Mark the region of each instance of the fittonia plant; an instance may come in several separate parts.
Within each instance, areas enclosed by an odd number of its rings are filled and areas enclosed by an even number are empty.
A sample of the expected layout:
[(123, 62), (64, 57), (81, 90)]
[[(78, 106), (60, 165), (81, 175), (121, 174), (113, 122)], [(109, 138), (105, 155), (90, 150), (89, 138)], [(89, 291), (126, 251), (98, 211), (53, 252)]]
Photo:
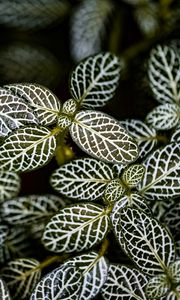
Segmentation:
[[(178, 111), (179, 107), (179, 55), (176, 47), (172, 44), (168, 46), (158, 46), (152, 50), (149, 62), (149, 75), (150, 85), (155, 96), (165, 107), (166, 114), (162, 117), (162, 109), (157, 109), (148, 115), (145, 122), (136, 119), (120, 121), (94, 109), (101, 107), (113, 97), (119, 80), (120, 63), (117, 57), (111, 53), (98, 54), (88, 58), (79, 64), (71, 74), (70, 83), (71, 98), (62, 105), (55, 95), (44, 87), (33, 84), (13, 84), (5, 86), (1, 89), (1, 131), (2, 141), (0, 149), (1, 189), (0, 261), (3, 265), (0, 282), (0, 295), (2, 299), (57, 300), (61, 299), (88, 300), (93, 299), (118, 300), (122, 299), (153, 300), (180, 300), (179, 220), (180, 168), (180, 155)], [(60, 166), (51, 174), (50, 181), (52, 186), (60, 196), (50, 195), (32, 195), (18, 197), (20, 182), (19, 172), (30, 171), (44, 166), (56, 152), (57, 147), (65, 142), (67, 131), (82, 150), (92, 157), (80, 157)], [(122, 258), (115, 263), (111, 263), (111, 241), (114, 237), (119, 246), (119, 252)], [(162, 124), (167, 115), (168, 124), (175, 124), (172, 131), (162, 135), (160, 130), (172, 128), (172, 126), (155, 125)], [(33, 250), (32, 243), (43, 251), (39, 258)], [(176, 108), (176, 123), (169, 110), (172, 106)], [(44, 267), (50, 268), (44, 273)]]

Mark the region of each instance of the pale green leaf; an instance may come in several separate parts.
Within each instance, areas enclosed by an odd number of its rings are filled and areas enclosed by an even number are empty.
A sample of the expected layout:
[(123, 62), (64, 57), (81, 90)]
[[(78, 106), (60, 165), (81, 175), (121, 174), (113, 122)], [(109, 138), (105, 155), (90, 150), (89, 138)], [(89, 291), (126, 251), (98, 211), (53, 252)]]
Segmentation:
[(130, 257), (139, 268), (141, 270), (146, 274), (152, 276), (164, 273), (169, 265), (174, 261), (175, 257), (175, 247), (172, 239), (168, 232), (156, 219), (149, 216), (144, 213), (140, 210), (132, 208), (124, 208), (120, 214), (119, 231), (122, 230), (122, 234)]
[(0, 148), (0, 170), (6, 170), (20, 172), (32, 170), (42, 166), (48, 162), (53, 155), (55, 151), (56, 147), (56, 140), (50, 130), (44, 127), (34, 126), (35, 127), (28, 126), (30, 127), (21, 128), (16, 131), (10, 135), (6, 138), (4, 144)]
[(94, 108), (104, 106), (108, 100), (112, 98), (118, 85), (120, 73), (120, 63), (118, 57), (112, 54), (107, 52), (108, 53), (100, 53), (92, 57), (88, 58), (79, 64), (72, 73), (71, 78), (70, 88), (73, 99), (74, 98), (83, 106), (89, 108)]
[(0, 299), (5, 300), (11, 300), (11, 298), (7, 287), (5, 282), (0, 278)]
[(0, 171), (0, 203), (3, 202), (4, 202), (4, 200), (10, 199), (13, 197), (17, 196), (18, 192), (19, 193), (21, 181), (19, 175), (16, 173), (12, 171)]
[(87, 204), (81, 203), (61, 209), (58, 214), (51, 218), (51, 219), (46, 226), (44, 232), (42, 239), (43, 244), (48, 250), (60, 253), (61, 252), (65, 252), (70, 253), (75, 251), (79, 251), (86, 250), (99, 243), (104, 239), (106, 235), (109, 230), (109, 218), (107, 209), (99, 205), (95, 204)]
[(170, 291), (166, 296), (161, 298), (160, 300), (179, 300), (180, 298), (180, 285), (177, 285), (175, 289)]
[(118, 201), (124, 194), (126, 192), (126, 188), (120, 179), (113, 179), (115, 180), (111, 180), (109, 184), (107, 186), (104, 193), (103, 198), (104, 202), (107, 203)]
[(171, 264), (168, 269), (168, 271), (173, 283), (175, 284), (179, 284), (180, 282), (180, 260), (177, 260)]
[(129, 166), (124, 170), (121, 178), (123, 182), (128, 188), (132, 188), (137, 186), (142, 179), (144, 175), (145, 171), (145, 169), (143, 165), (139, 164), (134, 164), (130, 166)]
[(90, 155), (106, 162), (116, 164), (116, 163), (123, 164), (128, 164), (134, 161), (138, 156), (138, 148), (135, 142), (127, 132), (120, 124), (118, 121), (104, 113), (93, 111), (88, 110), (79, 112), (76, 116), (73, 123), (70, 128), (70, 133), (73, 139), (77, 144), (81, 148)]
[(150, 200), (161, 200), (171, 198), (179, 195), (180, 191), (180, 144), (178, 143), (172, 143), (162, 148), (155, 150), (143, 163), (146, 169), (143, 179), (139, 185), (138, 189), (142, 196)]
[(98, 199), (102, 196), (107, 185), (113, 178), (113, 173), (111, 169), (108, 165), (103, 162), (94, 159), (88, 158), (78, 159), (70, 162), (60, 167), (52, 173), (50, 181), (53, 188), (58, 192), (66, 197), (78, 200), (89, 200), (89, 201)]
[(154, 277), (149, 280), (146, 286), (145, 292), (147, 297), (147, 299), (158, 299), (163, 296), (169, 291), (170, 287), (170, 285), (169, 285), (166, 277), (163, 273), (163, 275), (158, 275)]

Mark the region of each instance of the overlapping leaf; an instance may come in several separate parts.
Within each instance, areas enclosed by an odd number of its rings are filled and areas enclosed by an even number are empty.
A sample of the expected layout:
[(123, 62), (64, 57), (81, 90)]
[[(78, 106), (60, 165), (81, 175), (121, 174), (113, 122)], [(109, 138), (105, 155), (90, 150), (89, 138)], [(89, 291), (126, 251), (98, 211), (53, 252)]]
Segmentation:
[(167, 296), (161, 298), (160, 300), (176, 300), (180, 298), (180, 285), (179, 285), (175, 288), (177, 289), (172, 290), (167, 294), (169, 295), (165, 295)]
[(13, 197), (17, 196), (18, 192), (19, 194), (20, 187), (20, 183), (21, 183), (19, 175), (17, 173), (10, 171), (0, 171), (0, 202), (2, 202), (5, 200), (10, 199)]
[(64, 208), (60, 210), (58, 214), (53, 217), (46, 226), (44, 232), (42, 240), (46, 248), (51, 251), (58, 252), (66, 252), (68, 253), (76, 251), (80, 251), (85, 250), (90, 248), (101, 241), (106, 235), (109, 229), (109, 220), (108, 211), (104, 208), (96, 204), (86, 204), (82, 203)]
[(174, 102), (178, 104), (180, 101), (180, 87), (179, 83), (180, 79), (180, 58), (177, 52), (172, 48), (168, 46), (163, 46), (159, 45), (151, 51), (149, 62), (149, 67), (148, 72), (150, 83), (150, 85), (156, 99), (157, 100), (162, 103), (170, 103)]
[(109, 270), (109, 274), (108, 278), (101, 291), (101, 293), (103, 297), (103, 299), (108, 300), (132, 300), (136, 299), (141, 300), (147, 300), (147, 299), (144, 292), (145, 286), (146, 285), (148, 281), (147, 277), (137, 270), (136, 269), (132, 269), (128, 267), (120, 265), (110, 265)]
[(155, 151), (145, 160), (144, 164), (146, 171), (144, 176), (138, 188), (140, 193), (146, 198), (150, 200), (160, 200), (167, 199), (171, 197), (178, 196), (180, 192), (180, 159), (179, 161), (180, 153), (180, 147), (179, 143), (173, 143), (166, 146)]
[(164, 273), (169, 266), (175, 259), (175, 249), (173, 241), (169, 233), (157, 220), (137, 209), (131, 208), (124, 208), (121, 212), (119, 224), (119, 231), (122, 230), (122, 234), (128, 251), (131, 258), (144, 273), (151, 276)]
[(122, 175), (122, 180), (125, 185), (130, 188), (136, 187), (138, 183), (142, 180), (143, 176), (144, 176), (145, 170), (144, 166), (140, 164), (133, 164), (125, 169)]
[(168, 270), (172, 279), (172, 280), (174, 284), (179, 284), (180, 282), (180, 260), (176, 260), (175, 262), (171, 264)]
[(0, 136), (4, 137), (8, 135), (11, 131), (20, 127), (21, 127), (26, 124), (31, 123), (37, 124), (37, 119), (32, 110), (25, 102), (23, 99), (16, 95), (14, 95), (9, 91), (3, 88), (0, 88)]
[(162, 275), (158, 275), (150, 279), (147, 284), (145, 292), (147, 297), (147, 299), (158, 299), (168, 293), (170, 287), (167, 280), (165, 275), (164, 274)]
[(5, 300), (11, 300), (11, 298), (5, 282), (0, 278), (0, 299)]
[(169, 210), (174, 203), (174, 202), (173, 198), (168, 198), (170, 199), (166, 199), (166, 201), (157, 201), (159, 200), (149, 202), (151, 209), (155, 218), (156, 218), (160, 221), (165, 222), (164, 218), (164, 214), (168, 211), (169, 211)]
[(100, 107), (106, 104), (106, 102), (112, 98), (118, 85), (120, 73), (120, 63), (117, 57), (110, 53), (101, 53), (87, 59), (79, 64), (72, 73), (71, 78), (70, 88), (72, 96), (83, 106), (90, 108)]
[(113, 179), (113, 173), (111, 169), (108, 165), (103, 162), (94, 159), (88, 158), (83, 159), (78, 159), (70, 162), (62, 166), (53, 172), (51, 179), (51, 184), (54, 189), (58, 192), (70, 198), (80, 200), (84, 199), (85, 200), (95, 200), (99, 198), (103, 195), (106, 185)]
[(79, 299), (79, 295), (81, 287), (82, 282), (81, 273), (78, 269), (72, 266), (64, 265), (60, 266), (62, 267), (57, 268), (48, 274), (43, 278), (41, 280), (36, 286), (30, 298), (30, 300), (40, 300), (44, 299), (49, 300), (59, 300), (57, 299), (66, 300), (75, 300)]
[(107, 203), (118, 201), (124, 194), (126, 192), (126, 188), (120, 179), (113, 179), (115, 180), (111, 180), (111, 181), (107, 186), (104, 193), (103, 198), (104, 202)]
[(176, 127), (171, 137), (171, 142), (180, 142), (180, 125)]
[(126, 164), (130, 163), (136, 159), (138, 155), (138, 148), (135, 142), (123, 127), (114, 119), (106, 114), (100, 112), (90, 111), (80, 111), (76, 116), (73, 123), (70, 128), (70, 133), (73, 139), (82, 149), (90, 155), (106, 162), (113, 163)]
[(54, 214), (61, 208), (65, 206), (68, 202), (66, 203), (63, 199), (58, 197), (54, 195), (32, 195), (20, 197), (8, 200), (3, 203), (0, 210), (1, 212), (2, 217), (10, 224), (15, 225), (25, 224), (26, 225), (30, 225), (35, 222), (39, 222), (44, 221), (44, 219), (50, 218)]
[(8, 289), (9, 288), (10, 292), (13, 296), (13, 299), (17, 300), (26, 298), (29, 296), (39, 280), (41, 275), (41, 271), (37, 268), (39, 264), (38, 260), (27, 258), (23, 258), (21, 259), (17, 259), (13, 261), (10, 261), (2, 270), (1, 275), (7, 284)]
[(36, 126), (33, 127), (29, 126), (30, 127), (21, 128), (7, 137), (4, 143), (0, 148), (0, 169), (3, 170), (15, 171), (17, 172), (22, 171), (20, 172), (31, 170), (42, 166), (47, 163), (54, 153), (56, 146), (56, 140), (51, 131), (44, 127), (40, 127)]
[(9, 84), (11, 85), (6, 85), (5, 88), (11, 91), (15, 95), (19, 96), (25, 100), (31, 108), (36, 115), (40, 124), (43, 125), (49, 125), (55, 123), (57, 120), (59, 112), (60, 112), (61, 104), (59, 100), (50, 90), (43, 86), (36, 84)]
[(153, 127), (158, 130), (167, 130), (171, 129), (177, 125), (179, 125), (178, 124), (180, 120), (180, 109), (178, 105), (174, 104), (167, 103), (159, 106), (158, 106), (149, 113), (146, 118), (147, 123), (151, 125)]

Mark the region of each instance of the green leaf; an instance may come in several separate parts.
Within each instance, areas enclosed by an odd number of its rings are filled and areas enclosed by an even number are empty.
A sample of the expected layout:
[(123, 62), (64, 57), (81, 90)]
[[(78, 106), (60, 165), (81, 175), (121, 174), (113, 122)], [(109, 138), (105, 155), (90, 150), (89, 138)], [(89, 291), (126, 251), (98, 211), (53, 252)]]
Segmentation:
[(142, 179), (144, 175), (145, 171), (145, 169), (143, 165), (139, 164), (135, 164), (130, 166), (129, 166), (124, 170), (121, 178), (123, 182), (128, 188), (132, 188), (137, 186), (137, 185)]
[(33, 170), (42, 166), (48, 162), (53, 155), (55, 151), (56, 147), (56, 140), (51, 131), (44, 127), (40, 127), (36, 126), (33, 127), (29, 126), (30, 127), (21, 128), (16, 131), (6, 138), (4, 144), (0, 148), (0, 169), (5, 170), (13, 171), (20, 172)]
[(0, 136), (4, 137), (8, 135), (13, 130), (23, 126), (26, 124), (31, 123), (37, 124), (37, 119), (33, 112), (33, 111), (26, 103), (23, 99), (16, 95), (16, 96), (11, 93), (11, 91), (9, 91), (3, 88), (0, 88)]
[(89, 201), (98, 199), (102, 196), (107, 185), (113, 178), (113, 173), (111, 169), (108, 165), (103, 162), (94, 159), (88, 158), (78, 159), (70, 162), (62, 166), (56, 170), (52, 173), (50, 181), (52, 186), (56, 191), (65, 196), (73, 199), (80, 200), (89, 200)]
[(37, 268), (39, 264), (38, 260), (27, 258), (23, 258), (21, 259), (17, 259), (13, 261), (8, 262), (6, 266), (2, 269), (1, 274), (2, 277), (7, 284), (7, 286), (13, 296), (13, 299), (17, 300), (21, 299), (25, 299), (30, 296), (31, 293), (34, 288), (39, 280), (41, 275), (41, 271)]
[(82, 282), (81, 273), (78, 269), (72, 266), (64, 265), (60, 267), (55, 269), (44, 277), (41, 280), (36, 286), (30, 298), (30, 300), (40, 300), (44, 299), (53, 300), (75, 300), (79, 299), (79, 295), (81, 287)]
[(176, 127), (171, 137), (171, 142), (180, 142), (180, 125)]
[(71, 44), (70, 50), (73, 58), (78, 61), (90, 55), (97, 53), (101, 51), (101, 47), (102, 41), (105, 35), (106, 30), (105, 29), (106, 22), (112, 10), (113, 6), (111, 2), (106, 0), (84, 0), (75, 10), (71, 20), (71, 30), (70, 32), (71, 36), (70, 40)]
[(180, 120), (180, 109), (178, 105), (174, 104), (166, 103), (167, 104), (160, 105), (158, 106), (149, 113), (146, 118), (147, 123), (149, 124), (157, 130), (167, 130), (171, 129), (177, 125), (179, 125), (178, 124)]
[(11, 300), (11, 298), (7, 287), (5, 282), (0, 278), (0, 299), (5, 300)]
[(126, 191), (126, 187), (125, 187), (120, 179), (113, 179), (115, 180), (111, 180), (109, 184), (107, 186), (104, 193), (103, 198), (103, 199), (105, 203), (109, 203), (117, 201), (123, 196)]
[(10, 171), (0, 171), (0, 203), (7, 199), (10, 199), (14, 197), (19, 193), (21, 181), (19, 176), (17, 173)]
[(180, 280), (180, 260), (177, 260), (171, 264), (168, 269), (168, 272), (174, 284), (178, 284), (179, 286)]
[(126, 244), (126, 248), (128, 249), (130, 257), (145, 274), (152, 276), (165, 272), (167, 267), (174, 261), (175, 257), (175, 249), (174, 244), (171, 237), (168, 232), (156, 219), (151, 217), (147, 215), (141, 211), (133, 208), (124, 208), (121, 212), (120, 216), (119, 227), (119, 231), (122, 230), (123, 238)]
[(129, 135), (123, 127), (113, 118), (104, 113), (93, 111), (88, 110), (79, 112), (75, 117), (74, 121), (70, 128), (70, 133), (73, 139), (82, 150), (94, 157), (109, 163), (113, 163), (126, 164), (130, 163), (137, 159), (138, 153), (138, 148), (135, 142)]
[(167, 280), (166, 276), (164, 274), (162, 275), (158, 275), (154, 277), (149, 280), (146, 286), (145, 292), (148, 299), (158, 299), (163, 296), (169, 291), (170, 287)]
[(132, 269), (128, 267), (121, 265), (115, 265), (111, 264), (109, 268), (109, 274), (108, 278), (106, 282), (102, 288), (101, 293), (103, 297), (103, 299), (108, 300), (122, 300), (120, 299), (127, 300), (148, 300), (145, 295), (144, 291), (145, 285), (146, 285), (148, 281), (147, 277), (135, 269)]
[(174, 102), (178, 104), (180, 100), (180, 85), (179, 87), (180, 74), (179, 70), (180, 58), (177, 52), (172, 48), (168, 46), (164, 46), (158, 45), (151, 52), (149, 62), (149, 68), (148, 72), (150, 83), (150, 85), (156, 99), (162, 104), (167, 103), (172, 103)]
[(179, 195), (180, 191), (180, 159), (179, 161), (180, 153), (180, 143), (173, 143), (161, 148), (156, 150), (147, 158), (143, 164), (145, 166), (146, 170), (145, 174), (138, 188), (141, 195), (149, 200), (161, 200), (171, 198)]
[(82, 275), (82, 279), (83, 281), (80, 294), (78, 300), (88, 300), (93, 299), (97, 295), (107, 279), (108, 275), (108, 272), (109, 264), (106, 258), (100, 255), (97, 252), (93, 251), (86, 254), (83, 254), (67, 260), (65, 263), (76, 267), (81, 271)]
[(120, 63), (118, 57), (112, 54), (107, 52), (108, 53), (100, 53), (92, 57), (88, 58), (79, 64), (72, 73), (71, 77), (70, 88), (73, 99), (74, 98), (84, 107), (90, 108), (94, 108), (104, 106), (114, 95), (116, 89), (118, 85), (120, 73)]
[(54, 123), (57, 122), (57, 121), (61, 106), (61, 104), (59, 100), (50, 90), (43, 86), (35, 84), (9, 84), (11, 85), (6, 85), (5, 88), (9, 90), (16, 95), (24, 99), (31, 108), (36, 115), (39, 123), (42, 125), (49, 125)]
[(68, 202), (54, 195), (32, 195), (20, 197), (5, 201), (2, 205), (0, 209), (2, 217), (11, 225), (19, 225), (23, 224), (27, 225), (31, 225), (32, 223), (44, 221), (44, 220), (49, 218), (56, 214), (59, 209), (65, 206)]
[(53, 217), (46, 226), (44, 232), (43, 236), (42, 241), (44, 245), (48, 250), (60, 253), (61, 252), (65, 252), (70, 253), (76, 251), (80, 251), (88, 249), (99, 243), (104, 239), (106, 235), (109, 230), (109, 220), (108, 211), (100, 205), (92, 204), (83, 204), (78, 204), (61, 209), (58, 214)]
[(163, 297), (159, 300), (179, 300), (180, 298), (180, 285), (175, 288), (177, 289), (173, 289), (175, 290), (169, 292), (169, 294), (164, 297)]

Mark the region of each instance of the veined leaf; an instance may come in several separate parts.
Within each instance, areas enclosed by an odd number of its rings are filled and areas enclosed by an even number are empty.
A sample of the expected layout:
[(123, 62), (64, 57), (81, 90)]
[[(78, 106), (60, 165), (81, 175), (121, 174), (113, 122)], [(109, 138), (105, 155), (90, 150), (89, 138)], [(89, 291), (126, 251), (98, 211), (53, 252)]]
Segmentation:
[(172, 203), (171, 205), (165, 213), (163, 217), (163, 220), (168, 227), (172, 233), (175, 240), (178, 239), (179, 239), (180, 231), (180, 220), (179, 216), (180, 208), (180, 200), (178, 203), (174, 202), (172, 206)]
[(126, 244), (126, 249), (128, 249), (130, 257), (145, 274), (152, 276), (164, 273), (166, 269), (175, 259), (175, 248), (171, 237), (168, 232), (156, 219), (149, 216), (137, 209), (131, 208), (124, 208), (121, 212), (120, 216), (119, 227), (118, 229), (122, 231), (123, 238)]
[(0, 209), (2, 217), (10, 224), (15, 225), (25, 224), (26, 225), (31, 225), (32, 223), (44, 221), (42, 220), (52, 217), (53, 214), (56, 214), (59, 209), (65, 206), (68, 202), (64, 202), (66, 201), (54, 195), (48, 195), (32, 195), (21, 197), (13, 198), (15, 199), (5, 201), (2, 205)]
[(167, 104), (160, 105), (158, 106), (149, 113), (146, 118), (147, 123), (151, 125), (153, 127), (158, 130), (167, 130), (171, 129), (177, 125), (179, 123), (180, 119), (180, 109), (178, 105), (174, 104), (166, 103)]
[(158, 275), (154, 277), (149, 280), (146, 286), (145, 292), (147, 297), (147, 299), (158, 299), (163, 296), (169, 291), (170, 287), (167, 280), (166, 276), (164, 274), (162, 275)]
[(109, 163), (129, 164), (130, 163), (137, 159), (138, 153), (138, 148), (135, 142), (122, 126), (113, 118), (104, 113), (93, 111), (80, 111), (76, 116), (70, 128), (70, 133), (74, 141), (86, 152), (90, 155), (94, 157)]
[(9, 90), (16, 95), (24, 99), (31, 108), (36, 115), (40, 124), (43, 125), (49, 125), (54, 123), (57, 122), (57, 121), (61, 106), (61, 104), (59, 100), (50, 90), (43, 86), (36, 84), (17, 84), (19, 83), (15, 84), (6, 85), (5, 88)]
[(117, 57), (111, 53), (107, 53), (103, 54), (101, 53), (88, 58), (79, 64), (72, 73), (70, 87), (72, 96), (83, 106), (89, 108), (94, 108), (104, 106), (108, 100), (112, 98), (118, 85), (120, 73), (120, 63)]
[(114, 164), (113, 166), (112, 164), (112, 170), (114, 174), (114, 178), (120, 178), (122, 174), (122, 172), (125, 168), (126, 166), (118, 164)]
[(180, 125), (176, 127), (171, 137), (171, 142), (180, 142)]
[(102, 40), (105, 34), (105, 27), (107, 19), (113, 8), (112, 3), (106, 0), (85, 0), (77, 7), (72, 17), (71, 22), (71, 47), (70, 47), (73, 58), (78, 61), (90, 55), (97, 53), (101, 51), (101, 46)]
[(9, 230), (7, 225), (0, 225), (0, 249), (2, 247), (5, 241)]
[(169, 210), (174, 203), (174, 199), (172, 198), (168, 198), (170, 199), (166, 199), (166, 201), (159, 201), (157, 200), (149, 202), (149, 204), (153, 213), (153, 216), (161, 222), (162, 220), (163, 224), (165, 222), (164, 218), (164, 214), (168, 211), (169, 211)]
[(27, 258), (23, 258), (21, 259), (17, 259), (13, 261), (8, 262), (6, 266), (2, 269), (1, 274), (2, 278), (4, 279), (7, 284), (7, 286), (13, 296), (13, 299), (25, 299), (29, 296), (39, 280), (41, 275), (41, 271), (37, 268), (39, 264), (38, 260)]
[(99, 292), (106, 280), (107, 281), (109, 264), (105, 258), (94, 251), (84, 254), (80, 255), (68, 260), (65, 263), (76, 267), (81, 271), (82, 275), (83, 284), (82, 285), (80, 294), (78, 300), (89, 300), (94, 298)]
[(180, 192), (180, 159), (179, 161), (180, 153), (180, 147), (179, 143), (173, 143), (166, 146), (155, 151), (145, 160), (144, 165), (146, 169), (145, 174), (138, 188), (141, 195), (149, 200), (158, 200), (167, 199), (171, 197), (178, 196)]
[(139, 120), (133, 119), (128, 119), (124, 121), (122, 121), (120, 122), (136, 141), (139, 147), (139, 157), (144, 158), (148, 153), (152, 151), (152, 149), (156, 146), (157, 142), (157, 134), (155, 129), (149, 126), (145, 123)]
[(52, 300), (75, 300), (79, 299), (79, 295), (82, 283), (81, 272), (76, 268), (70, 265), (71, 266), (65, 265), (60, 266), (62, 267), (57, 268), (51, 272), (49, 273), (43, 278), (41, 280), (36, 286), (30, 298), (30, 300), (41, 300), (45, 299)]
[(104, 202), (107, 203), (118, 201), (124, 194), (126, 192), (126, 188), (120, 179), (119, 178), (117, 179), (111, 180), (109, 184), (107, 186), (104, 193), (103, 198)]
[(56, 146), (56, 140), (50, 130), (44, 127), (40, 127), (36, 126), (32, 127), (30, 126), (28, 127), (21, 128), (7, 137), (4, 143), (0, 148), (0, 170), (6, 170), (19, 172), (28, 171), (40, 167), (47, 163), (54, 153)]
[(10, 171), (0, 171), (0, 203), (7, 199), (11, 199), (13, 197), (17, 196), (18, 192), (19, 194), (20, 187), (20, 183), (21, 183), (19, 175), (17, 173)]
[(9, 91), (3, 88), (0, 88), (0, 136), (4, 137), (8, 135), (13, 130), (23, 126), (26, 124), (31, 123), (37, 124), (37, 119), (32, 110), (25, 102), (23, 99), (16, 95), (16, 96), (11, 93), (11, 91)]
[(52, 173), (50, 181), (53, 188), (58, 192), (70, 198), (80, 200), (95, 200), (99, 198), (103, 195), (106, 185), (113, 179), (113, 173), (111, 169), (108, 165), (103, 162), (94, 159), (88, 158), (78, 159), (70, 162), (62, 166)]
[(174, 284), (179, 284), (180, 282), (180, 260), (177, 260), (171, 264), (168, 269), (169, 272), (171, 277)]
[(11, 298), (7, 287), (5, 282), (0, 278), (0, 299), (5, 300), (11, 300)]
[(90, 248), (103, 240), (106, 235), (108, 231), (110, 226), (109, 221), (108, 211), (101, 206), (94, 204), (87, 204), (81, 203), (61, 209), (58, 214), (53, 217), (46, 226), (42, 240), (44, 245), (48, 250), (60, 253), (60, 252), (64, 252), (71, 253), (69, 252), (80, 251), (85, 250)]
[(179, 300), (180, 298), (180, 285), (178, 285), (173, 291), (171, 290), (168, 295), (165, 295), (167, 296), (161, 298), (160, 300)]
[(139, 164), (134, 164), (130, 166), (129, 166), (123, 171), (122, 178), (121, 178), (123, 182), (128, 188), (132, 188), (137, 186), (137, 185), (142, 179), (144, 175), (145, 171), (145, 169), (143, 165)]
[(110, 265), (109, 270), (109, 274), (108, 278), (106, 282), (102, 288), (101, 293), (104, 299), (107, 300), (135, 300), (133, 299), (142, 300), (147, 300), (147, 299), (144, 292), (145, 285), (146, 285), (148, 281), (147, 277), (137, 270), (121, 265)]
[(173, 48), (166, 46), (159, 45), (151, 51), (149, 62), (149, 68), (148, 72), (150, 83), (150, 85), (156, 99), (157, 100), (162, 103), (170, 103), (174, 102), (178, 104), (180, 101), (180, 87), (179, 83), (180, 79), (180, 58), (177, 52)]

